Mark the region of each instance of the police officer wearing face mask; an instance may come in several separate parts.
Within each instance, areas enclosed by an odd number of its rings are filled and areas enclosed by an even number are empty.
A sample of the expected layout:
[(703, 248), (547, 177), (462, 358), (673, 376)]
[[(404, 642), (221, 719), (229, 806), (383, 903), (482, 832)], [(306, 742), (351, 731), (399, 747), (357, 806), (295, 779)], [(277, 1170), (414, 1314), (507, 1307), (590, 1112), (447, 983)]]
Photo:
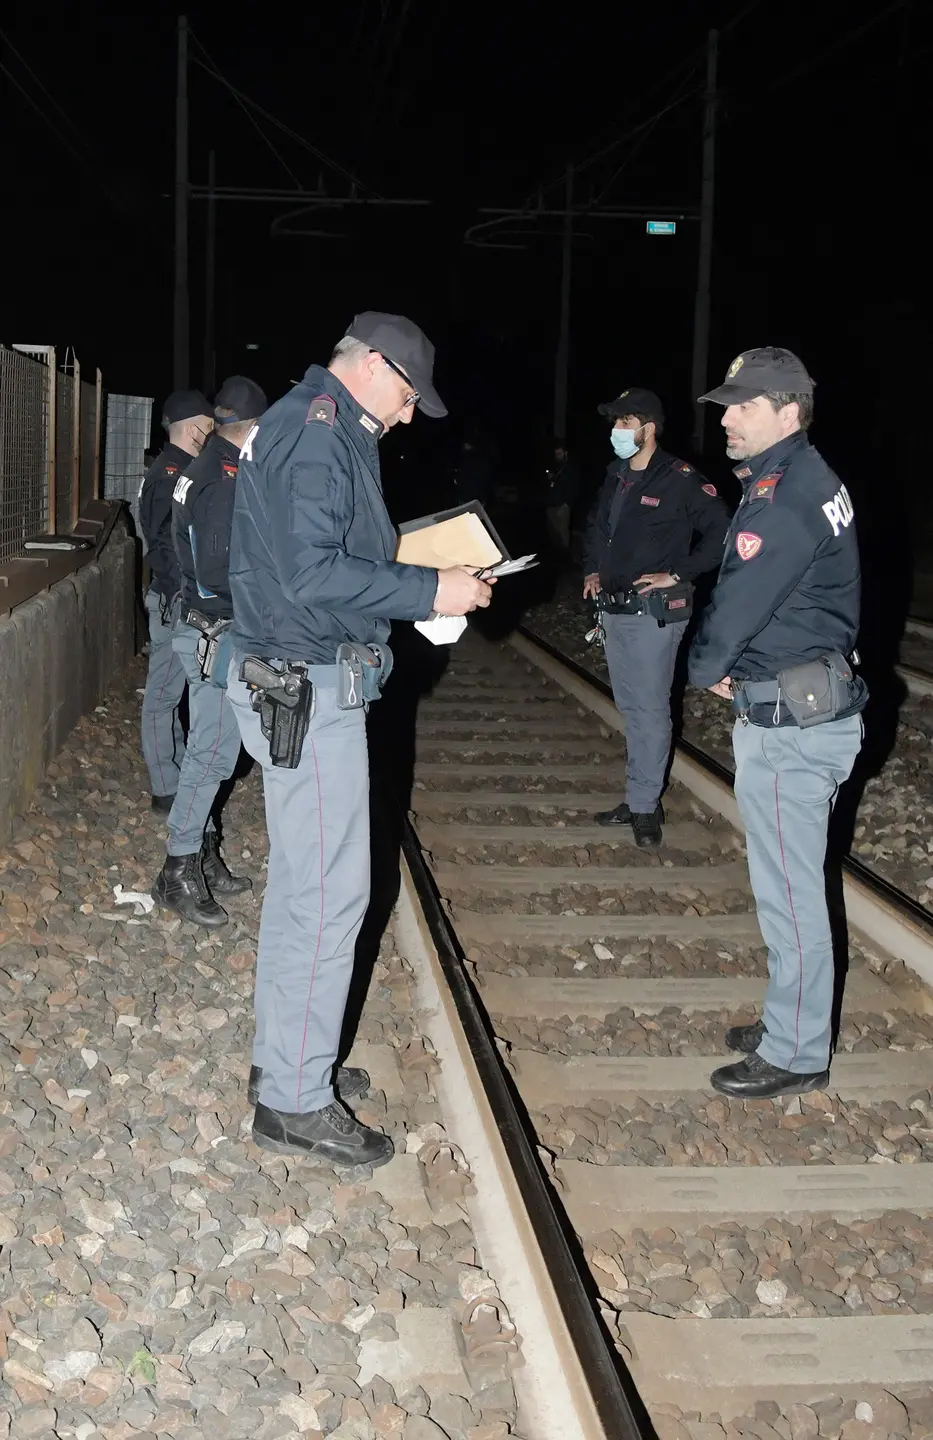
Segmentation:
[(860, 570), (852, 503), (846, 488), (807, 439), (813, 413), (814, 383), (797, 355), (777, 347), (761, 347), (736, 356), (722, 385), (699, 399), (722, 405), (727, 455), (735, 461), (744, 493), (729, 530), (717, 585), (690, 652), (689, 681), (731, 701), (734, 713), (735, 794), (745, 829), (749, 873), (768, 956), (769, 979), (762, 1021), (728, 1029), (726, 1045), (747, 1058), (713, 1072), (712, 1087), (731, 1096), (762, 1098), (825, 1088), (828, 1081), (835, 963), (823, 871), (831, 806), (860, 749), (867, 687), (851, 668), (859, 622)]
[(730, 515), (715, 489), (699, 472), (657, 445), (665, 421), (661, 401), (652, 391), (632, 387), (598, 410), (612, 422), (610, 440), (616, 455), (590, 517), (584, 545), (584, 598), (596, 599), (615, 702), (626, 722), (627, 792), (621, 804), (594, 816), (600, 825), (632, 825), (637, 846), (651, 848), (661, 845), (663, 816), (660, 801), (669, 759), (672, 731), (670, 696), (677, 654), (693, 605), (693, 579), (719, 565)]
[(152, 810), (167, 815), (172, 806), (185, 751), (184, 736), (177, 711), (186, 685), (185, 671), (172, 650), (172, 623), (169, 611), (180, 581), (172, 537), (172, 496), (178, 477), (192, 458), (198, 455), (212, 428), (210, 404), (199, 391), (174, 391), (163, 405), (162, 424), (168, 436), (165, 447), (147, 470), (139, 495), (140, 526), (146, 545), (146, 557), (152, 576), (145, 600), (150, 640), (149, 664), (141, 715), (141, 746), (150, 778)]
[(220, 674), (213, 675), (214, 653), (222, 653), (222, 637), (234, 617), (228, 574), (230, 537), (240, 448), (253, 424), (267, 409), (266, 395), (254, 381), (240, 375), (226, 379), (214, 401), (214, 430), (198, 457), (188, 463), (176, 481), (172, 500), (173, 538), (180, 577), (172, 646), (189, 685), (189, 735), (175, 798), (168, 819), (167, 857), (152, 890), (154, 898), (190, 921), (212, 929), (224, 925), (229, 917), (217, 899), (248, 891), (250, 879), (232, 875), (223, 859), (213, 812), (220, 784), (233, 774), (240, 751), (240, 732)]

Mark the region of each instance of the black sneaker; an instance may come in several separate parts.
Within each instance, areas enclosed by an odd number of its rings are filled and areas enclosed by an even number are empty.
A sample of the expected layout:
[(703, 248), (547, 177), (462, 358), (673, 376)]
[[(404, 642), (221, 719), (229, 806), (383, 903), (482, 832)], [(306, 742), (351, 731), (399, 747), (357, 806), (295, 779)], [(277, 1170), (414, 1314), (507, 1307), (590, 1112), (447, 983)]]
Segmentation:
[[(362, 1094), (369, 1090), (371, 1082), (368, 1072), (360, 1067), (341, 1067), (336, 1070), (335, 1088), (340, 1099), (346, 1100)], [(255, 1065), (250, 1068), (247, 1097), (249, 1105), (254, 1106), (258, 1105), (263, 1068)]]
[(154, 813), (161, 815), (168, 815), (171, 811), (175, 799), (175, 795), (159, 795), (153, 794), (151, 797), (151, 808)]
[(658, 848), (663, 841), (660, 806), (653, 811), (648, 813), (632, 812), (632, 826), (636, 845), (640, 848)]
[(262, 1148), (285, 1153), (312, 1155), (341, 1166), (370, 1165), (376, 1167), (386, 1163), (394, 1156), (394, 1146), (391, 1138), (362, 1124), (336, 1100), (322, 1109), (304, 1114), (276, 1111), (260, 1103), (256, 1105), (252, 1134), (254, 1142)]
[(153, 886), (151, 893), (154, 899), (162, 905), (175, 911), (186, 920), (210, 928), (218, 928), (227, 923), (228, 916), (221, 906), (212, 898), (201, 868), (200, 852), (182, 856), (167, 856), (163, 867)]
[(627, 803), (623, 802), (613, 809), (594, 813), (594, 822), (602, 826), (619, 826), (632, 824), (632, 813)]
[(248, 877), (239, 877), (232, 874), (226, 864), (220, 852), (219, 838), (216, 831), (206, 833), (203, 843), (201, 854), (202, 872), (213, 895), (233, 896), (252, 889), (252, 880)]
[(757, 1051), (766, 1032), (763, 1021), (757, 1021), (749, 1025), (735, 1026), (728, 1028), (725, 1033), (725, 1043), (728, 1049), (746, 1054), (752, 1054)]
[(738, 1098), (770, 1098), (786, 1094), (793, 1094), (825, 1089), (829, 1081), (829, 1071), (810, 1073), (791, 1072), (772, 1065), (756, 1053), (737, 1063), (719, 1068), (713, 1072), (710, 1078), (712, 1087), (721, 1093)]

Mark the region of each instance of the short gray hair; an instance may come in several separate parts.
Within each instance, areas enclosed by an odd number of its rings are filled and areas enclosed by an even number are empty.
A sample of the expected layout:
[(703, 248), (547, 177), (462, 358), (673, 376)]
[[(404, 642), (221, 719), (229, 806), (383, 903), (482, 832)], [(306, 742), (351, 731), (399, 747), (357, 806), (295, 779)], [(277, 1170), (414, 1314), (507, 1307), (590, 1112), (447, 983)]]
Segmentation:
[(337, 360), (352, 364), (357, 362), (370, 352), (370, 346), (350, 335), (345, 335), (336, 345), (333, 351), (330, 362), (331, 366)]
[(789, 404), (794, 403), (798, 404), (799, 429), (806, 432), (812, 422), (814, 415), (814, 398), (812, 393), (800, 393), (769, 391), (765, 391), (764, 395), (776, 412)]

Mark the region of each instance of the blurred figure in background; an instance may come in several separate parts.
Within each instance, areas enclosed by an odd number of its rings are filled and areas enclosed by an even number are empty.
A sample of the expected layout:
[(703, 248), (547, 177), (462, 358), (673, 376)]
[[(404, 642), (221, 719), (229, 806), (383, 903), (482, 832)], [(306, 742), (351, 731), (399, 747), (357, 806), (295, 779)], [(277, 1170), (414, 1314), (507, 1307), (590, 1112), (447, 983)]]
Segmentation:
[(570, 548), (571, 524), (573, 510), (580, 487), (580, 472), (576, 461), (570, 454), (565, 440), (559, 439), (554, 442), (552, 459), (545, 473), (545, 504), (548, 538), (553, 551), (562, 556), (568, 555)]

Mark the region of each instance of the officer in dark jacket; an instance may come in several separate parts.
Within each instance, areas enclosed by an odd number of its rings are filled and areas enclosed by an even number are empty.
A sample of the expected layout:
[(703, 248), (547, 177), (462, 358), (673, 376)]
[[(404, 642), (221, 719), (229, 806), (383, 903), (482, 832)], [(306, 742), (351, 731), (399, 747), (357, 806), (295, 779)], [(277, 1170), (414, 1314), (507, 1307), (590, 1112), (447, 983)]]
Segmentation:
[(569, 551), (573, 510), (580, 486), (579, 466), (569, 451), (565, 441), (558, 439), (554, 444), (553, 459), (545, 474), (544, 500), (549, 538), (553, 547), (558, 554), (564, 555)]
[(199, 391), (178, 391), (170, 395), (163, 406), (162, 423), (169, 441), (146, 473), (139, 495), (139, 516), (152, 580), (145, 599), (150, 639), (148, 675), (142, 704), (141, 744), (150, 779), (153, 810), (165, 815), (171, 810), (185, 748), (178, 710), (186, 682), (184, 671), (171, 648), (170, 604), (178, 588), (178, 573), (171, 533), (172, 495), (178, 476), (189, 461), (199, 453), (212, 427), (209, 403)]
[(245, 377), (235, 376), (225, 381), (214, 402), (214, 431), (198, 457), (177, 477), (172, 500), (173, 539), (179, 572), (179, 597), (171, 646), (189, 684), (189, 735), (175, 798), (168, 820), (167, 858), (152, 890), (155, 898), (190, 921), (212, 928), (226, 924), (227, 915), (215, 896), (233, 896), (251, 887), (250, 879), (232, 876), (220, 853), (219, 838), (211, 812), (221, 783), (232, 775), (241, 749), (239, 729), (225, 690), (204, 676), (199, 654), (228, 627), (234, 616), (228, 577), (230, 536), (240, 447), (253, 424), (266, 409), (266, 398), (259, 386)]
[[(371, 312), (358, 315), (326, 368), (312, 365), (301, 383), (268, 410), (242, 447), (233, 521), (230, 578), (235, 617), (229, 689), (245, 746), (262, 767), (270, 851), (257, 961), (251, 1100), (257, 1100), (252, 1138), (265, 1148), (319, 1154), (337, 1164), (384, 1163), (394, 1153), (390, 1138), (359, 1123), (340, 1102), (369, 1085), (365, 1071), (335, 1068), (357, 937), (369, 899), (369, 802), (364, 704), (377, 696), (391, 659), (386, 643), (392, 618), (419, 620), (432, 613), (457, 616), (489, 603), (490, 588), (464, 569), (437, 570), (395, 562), (397, 539), (382, 498), (377, 442), (396, 423), (410, 423), (416, 406), (435, 418), (447, 413), (432, 384), (434, 349), (419, 328), (403, 317)], [(276, 730), (276, 718), (297, 711), (301, 723)]]
[(769, 979), (762, 1022), (727, 1030), (726, 1045), (748, 1057), (714, 1072), (714, 1088), (739, 1097), (768, 1097), (823, 1088), (828, 1080), (834, 965), (823, 873), (829, 815), (836, 792), (850, 773), (860, 747), (867, 689), (848, 664), (859, 625), (860, 571), (852, 503), (845, 487), (805, 437), (813, 412), (813, 382), (799, 359), (789, 350), (767, 347), (742, 353), (731, 364), (724, 384), (701, 398), (723, 405), (728, 456), (741, 462), (735, 471), (744, 495), (730, 527), (717, 586), (690, 653), (691, 682), (731, 701), (738, 716), (734, 729), (735, 792), (745, 829), (750, 877), (768, 955)]
[(594, 817), (603, 825), (632, 824), (636, 843), (644, 849), (661, 845), (663, 816), (659, 802), (668, 765), (672, 732), (670, 698), (677, 653), (692, 610), (693, 579), (719, 564), (729, 516), (715, 489), (694, 468), (658, 447), (664, 421), (660, 399), (650, 390), (631, 388), (598, 410), (612, 421), (610, 439), (616, 455), (590, 517), (584, 548), (584, 597), (596, 597), (615, 702), (626, 721), (627, 789), (623, 803)]

